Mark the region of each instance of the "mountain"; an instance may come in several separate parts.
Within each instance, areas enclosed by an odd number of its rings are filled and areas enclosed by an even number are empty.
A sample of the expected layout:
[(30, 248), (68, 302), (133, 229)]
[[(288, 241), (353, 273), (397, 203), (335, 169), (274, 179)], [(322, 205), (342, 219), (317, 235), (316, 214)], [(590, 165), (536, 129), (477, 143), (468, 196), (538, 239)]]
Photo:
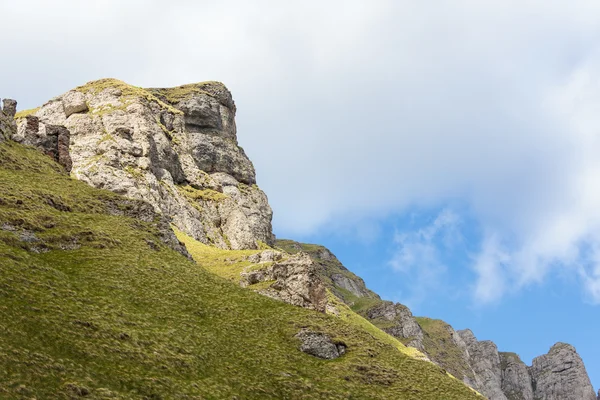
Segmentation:
[(206, 82), (170, 88), (139, 88), (111, 78), (82, 85), (32, 110), (16, 112), (16, 102), (6, 99), (0, 117), (0, 253), (5, 264), (0, 271), (0, 374), (0, 396), (11, 398), (336, 398), (459, 399), (482, 398), (477, 391), (490, 399), (596, 399), (583, 363), (572, 346), (559, 343), (527, 368), (514, 353), (501, 353), (491, 341), (478, 341), (470, 330), (456, 331), (443, 321), (414, 316), (406, 306), (383, 300), (323, 246), (275, 239), (271, 226), (272, 212), (265, 194), (258, 188), (253, 165), (237, 142), (236, 107), (229, 90), (220, 82)]
[[(332, 253), (323, 246), (299, 243), (289, 240), (277, 240), (276, 246), (289, 253), (306, 252), (318, 266), (322, 281), (336, 296), (353, 310), (379, 328), (408, 346), (416, 348), (425, 354), (429, 359), (491, 400), (523, 400), (578, 399), (593, 400), (596, 396), (583, 363), (575, 348), (567, 344), (557, 343), (549, 350), (548, 354), (535, 358), (531, 367), (527, 367), (515, 353), (499, 352), (492, 340), (478, 341), (470, 329), (456, 331), (444, 321), (421, 317), (415, 317), (405, 305), (382, 300), (365, 286), (364, 281), (346, 269)], [(335, 278), (343, 274), (344, 279)]]

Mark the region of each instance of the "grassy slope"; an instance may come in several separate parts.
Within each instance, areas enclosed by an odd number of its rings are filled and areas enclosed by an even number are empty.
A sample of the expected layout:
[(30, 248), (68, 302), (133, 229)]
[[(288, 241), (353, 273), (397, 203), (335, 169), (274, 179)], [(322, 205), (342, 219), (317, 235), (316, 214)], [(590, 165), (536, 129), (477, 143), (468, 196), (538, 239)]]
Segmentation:
[(444, 367), (449, 372), (454, 376), (463, 379), (466, 375), (473, 380), (473, 375), (466, 361), (463, 357), (461, 349), (453, 342), (449, 329), (450, 325), (441, 320), (422, 317), (415, 317), (425, 334), (423, 344), (427, 353), (434, 360)]
[[(0, 271), (0, 398), (53, 399), (70, 398), (201, 399), (329, 398), (460, 399), (476, 398), (470, 389), (446, 375), (437, 366), (402, 355), (390, 345), (377, 340), (365, 330), (337, 318), (288, 305), (256, 294), (212, 274), (162, 244), (157, 251), (147, 241), (158, 242), (155, 226), (128, 218), (109, 215), (109, 206), (118, 200), (114, 194), (94, 189), (59, 172), (60, 168), (47, 157), (14, 144), (0, 144), (0, 228)], [(314, 358), (299, 351), (295, 335), (302, 326), (327, 333), (348, 345), (348, 354), (330, 362)], [(6, 229), (6, 223), (17, 228), (15, 232)]]

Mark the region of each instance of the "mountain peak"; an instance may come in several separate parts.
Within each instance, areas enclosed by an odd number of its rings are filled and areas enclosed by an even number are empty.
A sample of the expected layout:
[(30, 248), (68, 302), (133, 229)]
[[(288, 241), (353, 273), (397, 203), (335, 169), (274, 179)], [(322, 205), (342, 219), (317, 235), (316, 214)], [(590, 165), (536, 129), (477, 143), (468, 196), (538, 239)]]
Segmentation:
[(235, 122), (236, 107), (230, 92), (222, 83), (212, 81), (196, 83), (170, 88), (140, 88), (112, 78), (107, 78), (89, 82), (49, 101), (39, 108), (17, 116), (18, 128), (13, 140), (40, 148), (45, 152), (56, 153), (56, 145), (49, 135), (49, 126), (65, 126), (70, 134), (68, 151), (72, 160), (72, 176), (96, 187), (108, 189), (128, 197), (147, 201), (159, 212), (171, 217), (173, 225), (201, 242), (223, 248), (242, 249), (254, 249), (273, 242), (271, 223), (272, 213), (266, 195), (257, 187), (254, 166), (237, 142), (237, 130)]

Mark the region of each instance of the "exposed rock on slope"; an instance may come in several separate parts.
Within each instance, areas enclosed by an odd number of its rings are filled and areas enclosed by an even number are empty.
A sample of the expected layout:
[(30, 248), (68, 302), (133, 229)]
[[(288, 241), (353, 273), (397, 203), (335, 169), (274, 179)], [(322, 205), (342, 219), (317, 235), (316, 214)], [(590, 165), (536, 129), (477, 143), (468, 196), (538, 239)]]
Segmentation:
[(420, 326), (408, 308), (402, 304), (385, 301), (381, 301), (366, 311), (366, 317), (382, 330), (391, 335), (402, 340), (407, 345), (418, 349), (424, 351), (423, 340), (424, 335)]
[(597, 399), (584, 365), (580, 357), (573, 346), (563, 343), (556, 343), (546, 355), (539, 356), (533, 360), (533, 364), (530, 370), (534, 392), (534, 398), (537, 400), (571, 400), (593, 400)]
[(16, 109), (17, 101), (10, 99), (4, 99), (2, 107), (0, 107), (0, 142), (6, 139), (11, 139), (16, 132), (16, 125), (14, 119), (16, 113)]
[[(259, 290), (261, 294), (286, 302), (290, 304), (323, 312), (325, 312), (327, 304), (327, 297), (325, 287), (316, 274), (316, 270), (312, 261), (305, 253), (301, 253), (266, 266), (264, 269), (255, 269), (251, 271), (242, 273), (240, 284), (245, 287), (262, 283), (269, 284)], [(266, 251), (262, 253), (272, 254), (272, 251)]]
[(491, 400), (508, 400), (502, 389), (502, 374), (500, 358), (496, 345), (490, 341), (478, 341), (470, 330), (466, 329), (457, 332), (466, 345), (467, 353), (469, 358), (468, 361), (476, 376), (476, 383), (477, 389)]
[[(236, 108), (230, 93), (221, 83), (209, 82), (166, 89), (141, 89), (113, 79), (105, 79), (86, 84), (51, 100), (30, 114), (21, 116), (15, 140), (27, 144), (37, 145), (54, 140), (52, 126), (65, 126), (70, 133), (70, 156), (72, 160), (72, 175), (94, 186), (148, 202), (158, 211), (171, 217), (173, 224), (199, 241), (223, 248), (259, 248), (262, 242), (269, 244), (273, 242), (271, 227), (272, 212), (265, 194), (257, 187), (253, 165), (237, 142), (235, 119)], [(60, 146), (61, 136), (56, 139)]]
[(534, 400), (534, 395), (531, 380), (528, 372), (528, 368), (516, 353), (499, 352), (502, 373), (501, 374), (501, 387), (502, 391), (509, 400)]
[(316, 265), (316, 271), (323, 282), (335, 295), (349, 305), (354, 301), (360, 298), (375, 299), (379, 299), (378, 295), (366, 288), (364, 281), (360, 278), (351, 272), (338, 260), (336, 256), (323, 246), (296, 242), (291, 240), (276, 240), (276, 247), (280, 248), (290, 254), (296, 254), (300, 252), (306, 253), (313, 261)]

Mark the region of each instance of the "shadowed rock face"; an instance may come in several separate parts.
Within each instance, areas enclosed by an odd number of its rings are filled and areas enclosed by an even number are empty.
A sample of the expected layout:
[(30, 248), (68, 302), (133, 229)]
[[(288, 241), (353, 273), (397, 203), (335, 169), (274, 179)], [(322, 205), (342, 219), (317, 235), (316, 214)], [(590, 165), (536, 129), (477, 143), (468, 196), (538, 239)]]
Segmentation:
[[(261, 242), (272, 244), (274, 239), (271, 226), (272, 212), (265, 194), (257, 187), (253, 165), (237, 142), (235, 119), (236, 108), (230, 93), (224, 85), (213, 82), (163, 89), (140, 89), (112, 78), (88, 83), (51, 100), (29, 117), (18, 119), (19, 130), (14, 139), (24, 143), (53, 141), (51, 126), (65, 126), (68, 130), (73, 176), (99, 188), (104, 188), (129, 197), (148, 201), (155, 210), (171, 217), (171, 223), (201, 242), (223, 248), (242, 249), (258, 248)], [(64, 136), (57, 136), (57, 154), (69, 165), (64, 153), (65, 143)]]
[(475, 373), (478, 389), (483, 394), (491, 400), (508, 400), (503, 392), (501, 386), (501, 366), (500, 357), (496, 345), (490, 341), (478, 341), (469, 329), (458, 331), (458, 333), (466, 345), (469, 364)]
[(507, 353), (499, 352), (502, 372), (501, 373), (502, 390), (507, 398), (510, 400), (534, 400), (534, 395), (532, 385), (527, 366), (522, 362), (518, 355), (511, 353)]
[(556, 343), (550, 350), (548, 354), (537, 357), (533, 360), (533, 364), (530, 370), (533, 386), (535, 399), (544, 400), (596, 400), (596, 396), (587, 373), (584, 365), (580, 357), (573, 346), (563, 343)]

